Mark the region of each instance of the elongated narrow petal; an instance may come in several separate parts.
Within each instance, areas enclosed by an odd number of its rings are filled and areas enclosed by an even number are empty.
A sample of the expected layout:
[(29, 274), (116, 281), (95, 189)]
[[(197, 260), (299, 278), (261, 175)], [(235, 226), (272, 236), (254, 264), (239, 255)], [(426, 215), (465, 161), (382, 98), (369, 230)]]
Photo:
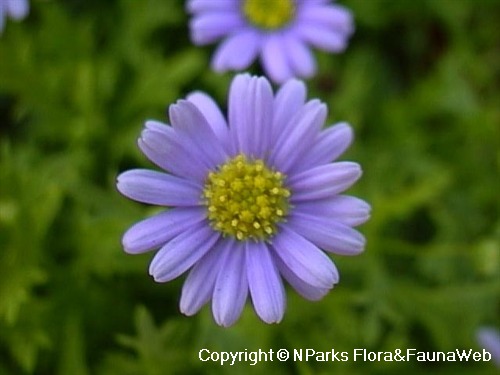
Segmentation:
[(313, 287), (323, 289), (331, 289), (338, 280), (338, 273), (331, 260), (317, 247), (312, 243), (294, 231), (289, 229), (283, 225), (281, 229), (281, 233), (273, 240), (272, 245), (277, 255), (293, 274), (305, 283)]
[(260, 38), (253, 30), (243, 30), (230, 36), (218, 47), (212, 61), (212, 66), (215, 71), (220, 72), (224, 72), (231, 69), (240, 70), (247, 68), (255, 58), (259, 50), (259, 44)]
[(360, 253), (364, 250), (365, 243), (365, 239), (363, 235), (354, 229), (344, 224), (335, 222), (325, 223), (310, 215), (303, 215), (295, 213), (289, 219), (287, 225), (292, 229), (310, 241), (323, 250), (342, 255), (356, 255)]
[(288, 173), (291, 168), (310, 148), (319, 131), (324, 123), (327, 115), (327, 110), (325, 105), (317, 100), (313, 100), (308, 103), (290, 120), (293, 125), (288, 132), (282, 133), (278, 140), (271, 158), (271, 162), (279, 168), (282, 172)]
[(295, 171), (302, 171), (313, 167), (319, 165), (328, 163), (337, 159), (340, 155), (344, 153), (351, 143), (353, 139), (353, 132), (351, 127), (345, 123), (340, 123), (336, 125), (328, 128), (320, 133), (310, 151), (295, 169)]
[(334, 224), (339, 222), (349, 226), (357, 226), (367, 221), (370, 215), (371, 206), (364, 201), (356, 197), (341, 195), (337, 195), (330, 198), (317, 200), (305, 201), (295, 207), (294, 213), (303, 216), (308, 216), (312, 218), (316, 218), (327, 225)]
[[(195, 18), (190, 22), (191, 36), (194, 43), (200, 45), (208, 44), (214, 42), (223, 37), (229, 34), (233, 31), (243, 26), (244, 24), (240, 16), (233, 12), (222, 9), (220, 12), (211, 12)], [(217, 1), (212, 1), (212, 3), (217, 3)]]
[(189, 229), (194, 225), (204, 220), (206, 216), (204, 208), (200, 207), (178, 207), (161, 213), (137, 223), (127, 230), (123, 237), (122, 242), (126, 252), (132, 254), (136, 254), (148, 251), (160, 247), (181, 233)]
[(187, 100), (193, 103), (203, 115), (206, 118), (207, 122), (212, 129), (221, 144), (227, 147), (228, 137), (229, 130), (227, 122), (223, 115), (218, 106), (212, 98), (206, 94), (202, 92), (196, 91), (187, 96)]
[(134, 200), (144, 203), (163, 206), (196, 206), (200, 204), (200, 198), (201, 190), (199, 185), (190, 181), (177, 177), (163, 173), (149, 170), (140, 169), (136, 169), (125, 172), (118, 176), (117, 183), (118, 190), (124, 195)]
[(212, 306), (212, 310), (215, 321), (222, 326), (228, 327), (235, 323), (240, 316), (246, 301), (248, 294), (248, 282), (246, 268), (245, 249), (243, 244), (233, 242), (229, 245), (233, 248), (227, 254), (219, 271), (215, 285)]
[(185, 143), (198, 150), (202, 153), (209, 168), (215, 167), (221, 163), (226, 159), (227, 155), (211, 127), (208, 125), (207, 120), (194, 104), (186, 100), (179, 100), (177, 103), (169, 107), (169, 115), (174, 128), (182, 138)]
[(274, 259), (280, 272), (283, 277), (300, 295), (309, 300), (313, 301), (317, 301), (323, 298), (330, 290), (330, 288), (321, 288), (313, 286), (305, 282), (294, 273), (291, 270), (281, 259), (279, 256), (275, 255)]
[(220, 241), (199, 260), (190, 272), (183, 286), (180, 304), (180, 308), (181, 312), (189, 316), (194, 314), (211, 299), (214, 292), (215, 283), (220, 269), (229, 251), (232, 251), (228, 241)]
[(160, 249), (151, 262), (149, 272), (157, 282), (164, 282), (169, 281), (179, 276), (190, 268), (212, 248), (220, 235), (213, 231), (205, 222), (196, 225), (190, 230), (182, 233), (173, 239)]
[(361, 175), (361, 169), (357, 163), (349, 162), (339, 162), (331, 164), (322, 165), (297, 174), (290, 178), (289, 185), (294, 192), (292, 199), (293, 202), (327, 198), (339, 193), (345, 190), (357, 181)]
[(279, 35), (271, 35), (264, 39), (263, 43), (261, 59), (264, 68), (273, 81), (280, 83), (282, 83), (295, 76), (287, 58), (286, 51), (284, 44), (284, 39)]
[(249, 80), (244, 82), (245, 90), (239, 90), (235, 84), (233, 92), (237, 100), (243, 104), (235, 108), (235, 112), (231, 112), (231, 137), (238, 146), (237, 152), (255, 156), (261, 156), (268, 149), (272, 128), (273, 102), (273, 96), (272, 89), (268, 81), (263, 78), (254, 77)]
[(291, 79), (280, 88), (275, 97), (273, 115), (273, 124), (272, 141), (276, 142), (279, 137), (282, 133), (287, 132), (289, 128), (292, 124), (291, 120), (296, 114), (304, 106), (306, 98), (306, 88), (303, 82), (295, 79)]
[(293, 71), (295, 71), (298, 76), (306, 78), (313, 76), (316, 71), (316, 63), (311, 51), (307, 47), (305, 43), (298, 39), (293, 37), (289, 37), (284, 39), (287, 50), (287, 57), (290, 65)]
[(246, 256), (248, 279), (249, 288), (252, 300), (255, 310), (261, 319), (268, 323), (276, 323), (280, 322), (283, 316), (285, 308), (285, 295), (283, 285), (276, 266), (274, 263), (268, 248), (265, 243), (247, 243), (246, 250)]
[(206, 177), (207, 173), (207, 168), (203, 161), (203, 155), (196, 150), (192, 151), (184, 145), (171, 127), (166, 127), (162, 129), (157, 126), (153, 127), (150, 122), (150, 128), (144, 129), (138, 142), (139, 147), (144, 154), (154, 163), (158, 166), (178, 176), (189, 179), (193, 179), (197, 182), (202, 183)]

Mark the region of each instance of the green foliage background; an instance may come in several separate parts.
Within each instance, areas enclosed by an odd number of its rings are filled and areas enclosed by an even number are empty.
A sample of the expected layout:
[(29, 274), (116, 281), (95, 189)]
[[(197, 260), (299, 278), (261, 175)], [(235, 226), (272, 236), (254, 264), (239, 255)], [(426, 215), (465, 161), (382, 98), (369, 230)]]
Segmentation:
[[(182, 278), (166, 284), (155, 284), (146, 273), (151, 254), (132, 256), (123, 253), (119, 238), (130, 225), (156, 210), (127, 200), (114, 190), (117, 173), (133, 167), (152, 167), (135, 145), (145, 119), (165, 120), (167, 106), (196, 88), (210, 93), (224, 108), (231, 74), (218, 75), (208, 69), (212, 47), (197, 48), (190, 43), (183, 0), (32, 0), (30, 16), (22, 22), (9, 21), (0, 40), (0, 374), (144, 375), (193, 373), (358, 374), (491, 374), (495, 371), (492, 363), (354, 362), (269, 362), (251, 366), (245, 362), (232, 367), (198, 361), (198, 352), (202, 347), (214, 351), (304, 349), (348, 351), (361, 347), (376, 351), (412, 348), (428, 351), (478, 348), (473, 334), (480, 325), (500, 326), (499, 170), (500, 84), (500, 0), (342, 0), (354, 13), (357, 30), (346, 52), (340, 56), (317, 53), (320, 74), (307, 82), (311, 96), (323, 99), (330, 107), (329, 122), (348, 121), (354, 127), (357, 139), (343, 159), (361, 163), (365, 176), (350, 192), (372, 203), (372, 219), (361, 228), (369, 241), (365, 253), (355, 258), (333, 257), (341, 273), (341, 283), (320, 303), (307, 302), (288, 289), (288, 310), (281, 325), (265, 325), (248, 305), (239, 323), (227, 330), (214, 325), (209, 307), (190, 319), (177, 311)], [(250, 71), (260, 73), (255, 64)]]

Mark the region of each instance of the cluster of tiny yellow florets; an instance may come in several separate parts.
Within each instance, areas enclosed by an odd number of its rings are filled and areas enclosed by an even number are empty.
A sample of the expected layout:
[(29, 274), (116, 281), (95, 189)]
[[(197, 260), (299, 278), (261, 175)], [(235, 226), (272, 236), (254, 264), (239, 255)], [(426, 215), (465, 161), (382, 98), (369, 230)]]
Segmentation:
[(243, 4), (243, 12), (248, 21), (258, 27), (265, 29), (276, 29), (284, 26), (293, 18), (295, 10), (295, 0), (245, 0)]
[(283, 221), (287, 214), (289, 206), (288, 199), (290, 192), (283, 184), (285, 177), (282, 173), (269, 169), (262, 160), (248, 160), (245, 156), (240, 154), (219, 167), (217, 171), (209, 173), (203, 192), (203, 199), (207, 207), (208, 217), (213, 228), (221, 232), (225, 235), (229, 235), (241, 241), (249, 239), (258, 240), (264, 240), (275, 234), (277, 223)]

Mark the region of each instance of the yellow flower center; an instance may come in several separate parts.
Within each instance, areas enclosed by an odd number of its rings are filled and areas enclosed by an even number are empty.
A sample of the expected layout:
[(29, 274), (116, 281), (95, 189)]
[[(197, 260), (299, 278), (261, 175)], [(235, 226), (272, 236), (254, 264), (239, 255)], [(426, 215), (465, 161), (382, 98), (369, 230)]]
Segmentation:
[(212, 227), (225, 235), (229, 235), (241, 241), (249, 239), (258, 240), (266, 240), (276, 233), (278, 223), (284, 220), (289, 210), (288, 198), (291, 192), (283, 185), (285, 177), (282, 173), (269, 169), (261, 159), (248, 160), (244, 155), (240, 154), (219, 167), (217, 171), (210, 172), (206, 180), (203, 195), (204, 202), (207, 207), (209, 221)]
[(290, 22), (294, 15), (295, 9), (295, 0), (243, 0), (243, 12), (248, 21), (259, 28), (271, 30), (280, 28)]

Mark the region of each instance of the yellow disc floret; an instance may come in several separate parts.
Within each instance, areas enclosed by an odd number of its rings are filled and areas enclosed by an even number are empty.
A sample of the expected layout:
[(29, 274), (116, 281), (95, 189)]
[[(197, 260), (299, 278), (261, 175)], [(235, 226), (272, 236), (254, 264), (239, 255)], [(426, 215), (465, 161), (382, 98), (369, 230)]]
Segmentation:
[(208, 211), (208, 216), (211, 226), (225, 235), (229, 235), (241, 241), (249, 239), (258, 240), (266, 240), (276, 233), (278, 223), (284, 220), (288, 212), (290, 191), (283, 184), (285, 177), (282, 173), (269, 169), (261, 159), (249, 160), (244, 156), (240, 154), (219, 167), (217, 171), (210, 172), (206, 180), (203, 192), (203, 199)]
[(243, 13), (250, 23), (260, 28), (270, 30), (280, 28), (290, 22), (294, 15), (295, 9), (295, 0), (243, 0)]

